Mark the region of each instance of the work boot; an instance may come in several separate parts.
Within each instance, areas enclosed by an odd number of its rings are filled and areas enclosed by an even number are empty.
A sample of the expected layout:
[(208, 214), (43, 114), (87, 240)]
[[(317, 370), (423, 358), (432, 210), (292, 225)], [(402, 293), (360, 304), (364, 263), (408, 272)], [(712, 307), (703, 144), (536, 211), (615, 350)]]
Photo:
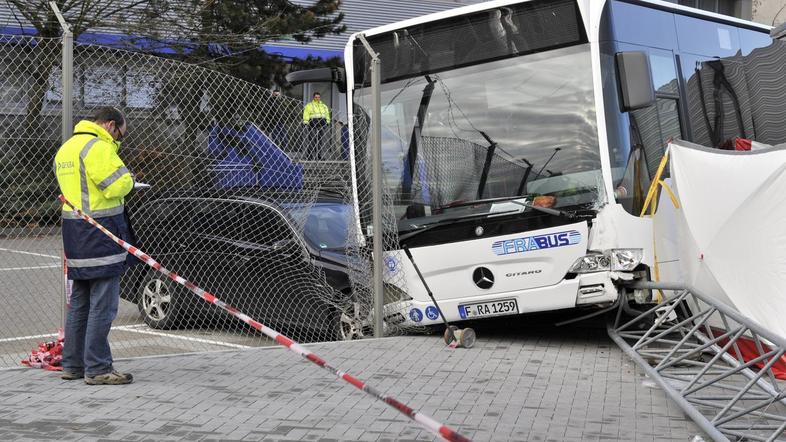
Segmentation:
[(76, 373), (67, 371), (63, 371), (62, 376), (61, 374), (61, 379), (66, 380), (76, 380), (85, 378), (84, 373)]
[(129, 384), (133, 382), (133, 375), (126, 373), (122, 373), (113, 370), (112, 372), (107, 373), (94, 376), (93, 377), (85, 376), (85, 383), (89, 385), (116, 385)]

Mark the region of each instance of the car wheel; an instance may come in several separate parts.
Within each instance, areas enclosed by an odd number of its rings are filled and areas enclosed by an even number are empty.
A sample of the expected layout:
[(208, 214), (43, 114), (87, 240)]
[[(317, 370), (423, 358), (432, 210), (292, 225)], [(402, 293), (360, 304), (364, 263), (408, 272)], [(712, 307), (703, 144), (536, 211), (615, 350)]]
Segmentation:
[(362, 308), (359, 302), (352, 300), (343, 304), (338, 314), (338, 321), (337, 340), (347, 340), (360, 339), (364, 337), (364, 329), (367, 329), (370, 320), (370, 316), (362, 311), (367, 309)]
[(182, 289), (173, 281), (166, 276), (158, 272), (148, 272), (141, 285), (137, 305), (145, 323), (152, 328), (161, 329), (170, 329), (179, 327), (182, 322)]

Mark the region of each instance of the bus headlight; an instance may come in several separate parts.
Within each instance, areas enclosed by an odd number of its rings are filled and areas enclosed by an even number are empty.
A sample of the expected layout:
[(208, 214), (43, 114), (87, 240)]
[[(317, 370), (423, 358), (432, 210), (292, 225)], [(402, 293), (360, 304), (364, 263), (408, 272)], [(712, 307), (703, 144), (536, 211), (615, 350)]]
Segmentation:
[(600, 253), (590, 253), (580, 258), (574, 262), (569, 271), (571, 273), (588, 273), (604, 271), (632, 271), (640, 264), (643, 258), (643, 249), (611, 249)]

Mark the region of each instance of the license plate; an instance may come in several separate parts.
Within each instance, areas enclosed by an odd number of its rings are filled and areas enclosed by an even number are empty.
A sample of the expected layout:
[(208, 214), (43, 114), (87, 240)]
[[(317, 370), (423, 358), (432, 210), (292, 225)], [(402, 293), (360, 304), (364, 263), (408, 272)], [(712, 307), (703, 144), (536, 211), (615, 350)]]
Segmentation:
[(494, 316), (509, 315), (518, 314), (519, 310), (515, 299), (507, 299), (503, 300), (498, 300), (479, 303), (463, 304), (458, 306), (460, 317), (463, 319)]

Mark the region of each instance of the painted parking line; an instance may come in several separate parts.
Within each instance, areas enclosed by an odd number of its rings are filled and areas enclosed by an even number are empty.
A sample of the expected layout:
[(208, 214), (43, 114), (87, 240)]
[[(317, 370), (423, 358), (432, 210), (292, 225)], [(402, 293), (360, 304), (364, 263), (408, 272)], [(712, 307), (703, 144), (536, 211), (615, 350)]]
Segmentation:
[(37, 339), (51, 337), (55, 337), (59, 334), (55, 333), (48, 334), (34, 335), (27, 336), (23, 336), (8, 338), (0, 339), (0, 343), (20, 341), (27, 340)]
[(59, 256), (30, 252), (18, 250), (4, 248), (0, 248), (0, 251), (23, 254), (28, 255), (44, 257), (56, 259), (63, 259)]
[[(148, 326), (145, 324), (132, 324), (130, 325), (111, 327), (111, 330), (125, 331), (137, 333), (178, 339), (191, 342), (196, 342), (241, 349), (253, 348), (248, 346), (220, 341), (176, 335), (144, 329), (140, 328)], [(58, 333), (51, 333), (49, 334), (31, 335), (0, 339), (0, 343), (20, 341), (52, 337), (56, 337)]]
[[(58, 336), (58, 333), (51, 333), (47, 334), (33, 335), (25, 336), (21, 336), (8, 338), (0, 339), (0, 343), (20, 341), (27, 340), (37, 339), (50, 337), (54, 337)], [(112, 327), (113, 330), (118, 327)], [(145, 324), (140, 324), (143, 325)]]
[(177, 335), (154, 331), (147, 329), (140, 329), (140, 327), (147, 327), (147, 324), (137, 324), (133, 325), (112, 327), (112, 330), (119, 330), (132, 332), (162, 337), (173, 338), (191, 342), (195, 342), (241, 349), (253, 348), (250, 346), (236, 344), (220, 341)]
[(33, 270), (41, 269), (56, 268), (62, 268), (62, 264), (51, 264), (53, 265), (34, 266), (22, 267), (0, 268), (0, 272), (5, 271), (10, 271)]

